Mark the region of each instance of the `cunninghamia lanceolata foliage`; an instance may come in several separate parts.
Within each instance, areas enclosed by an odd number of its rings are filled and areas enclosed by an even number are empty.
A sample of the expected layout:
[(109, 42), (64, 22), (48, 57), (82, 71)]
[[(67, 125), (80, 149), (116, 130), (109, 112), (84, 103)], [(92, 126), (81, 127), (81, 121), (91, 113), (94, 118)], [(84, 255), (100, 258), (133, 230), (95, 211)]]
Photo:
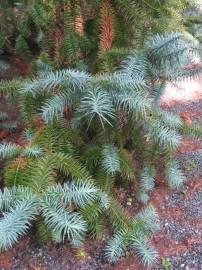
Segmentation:
[[(135, 230), (131, 230), (131, 226), (139, 226), (138, 230), (141, 230), (141, 236), (144, 237), (144, 246), (134, 247), (133, 242), (129, 245), (128, 241), (123, 241), (124, 249), (131, 248), (135, 250), (145, 264), (150, 265), (157, 255), (155, 250), (150, 246), (148, 238), (151, 233), (157, 229), (152, 227), (148, 220), (155, 219), (155, 224), (158, 224), (158, 218), (155, 212), (154, 208), (150, 207), (141, 213), (131, 222), (125, 214), (120, 206), (112, 197), (107, 189), (107, 185), (102, 186), (96, 185), (97, 181), (90, 176), (84, 166), (72, 156), (61, 152), (49, 153), (44, 152), (46, 148), (43, 144), (44, 149), (33, 145), (17, 148), (18, 152), (16, 152), (16, 144), (1, 145), (1, 149), (6, 149), (3, 158), (14, 159), (10, 166), (8, 165), (7, 170), (14, 170), (16, 179), (12, 179), (12, 185), (17, 182), (22, 185), (5, 188), (0, 194), (0, 208), (3, 214), (0, 220), (0, 247), (2, 250), (10, 247), (22, 237), (26, 233), (31, 226), (31, 222), (40, 217), (51, 234), (51, 239), (58, 242), (63, 242), (66, 237), (73, 246), (78, 245), (83, 241), (85, 234), (90, 230), (94, 231), (97, 225), (96, 221), (108, 214), (110, 222), (116, 231), (127, 230), (127, 238), (139, 240), (134, 235)], [(106, 249), (106, 255), (108, 259), (114, 261), (120, 257), (119, 252), (120, 246), (112, 246), (117, 233), (114, 234)], [(68, 177), (64, 184), (54, 184), (54, 172), (55, 168)], [(47, 132), (44, 130), (44, 134), (40, 135), (32, 141), (36, 140), (41, 147), (41, 139), (44, 145), (45, 140), (41, 138)], [(110, 168), (109, 175), (114, 174), (117, 166), (113, 165), (112, 159)], [(106, 145), (103, 150), (112, 151), (118, 155), (112, 146)], [(109, 180), (105, 172), (103, 172), (106, 178), (103, 181)], [(5, 173), (5, 180), (10, 176)], [(153, 257), (149, 256), (152, 251)], [(43, 234), (46, 233), (42, 231), (39, 233)], [(43, 230), (41, 225), (39, 230)], [(24, 173), (20, 174), (22, 169)], [(104, 165), (100, 164), (101, 168)]]
[(86, 183), (76, 182), (78, 183), (64, 184), (63, 186), (59, 184), (53, 185), (39, 193), (35, 190), (21, 186), (8, 189), (6, 188), (0, 195), (1, 210), (6, 210), (3, 216), (0, 220), (0, 249), (6, 249), (12, 246), (17, 241), (19, 237), (25, 234), (30, 226), (32, 220), (36, 219), (37, 215), (41, 214), (47, 227), (51, 229), (53, 233), (57, 233), (58, 238), (62, 242), (66, 235), (70, 241), (81, 241), (84, 235), (87, 231), (87, 224), (80, 214), (75, 212), (75, 209), (72, 208), (72, 204), (74, 204), (81, 208), (95, 200), (98, 191), (91, 183), (85, 182)]
[[(109, 242), (106, 248), (106, 254), (108, 258), (112, 261), (114, 261), (118, 258), (124, 255), (129, 247), (133, 248), (142, 261), (145, 266), (150, 266), (157, 258), (157, 253), (148, 240), (148, 236), (155, 232), (155, 231), (159, 229), (159, 220), (154, 208), (150, 206), (144, 210), (135, 217), (132, 221), (132, 225), (130, 229), (126, 229), (118, 230), (117, 232)], [(154, 221), (155, 225), (151, 223)]]
[[(94, 235), (107, 223), (102, 221), (107, 218), (115, 233), (107, 245), (106, 254), (110, 260), (114, 261), (124, 254), (128, 248), (134, 249), (145, 265), (150, 265), (156, 258), (156, 253), (149, 241), (149, 235), (158, 229), (158, 219), (153, 208), (149, 208), (135, 217), (132, 221), (114, 197), (114, 185), (118, 182), (130, 181), (130, 185), (139, 186), (138, 198), (143, 202), (147, 202), (149, 198), (149, 192), (155, 187), (155, 166), (158, 159), (164, 157), (166, 172), (166, 182), (173, 187), (178, 187), (182, 184), (184, 177), (178, 165), (173, 159), (174, 154), (181, 141), (181, 134), (188, 134), (197, 137), (202, 135), (199, 127), (188, 127), (179, 117), (162, 110), (159, 106), (157, 101), (163, 92), (167, 82), (171, 80), (179, 80), (199, 74), (201, 66), (187, 72), (187, 64), (197, 52), (197, 43), (189, 36), (185, 36), (179, 33), (169, 33), (155, 36), (147, 41), (142, 50), (134, 52), (123, 64), (119, 70), (112, 74), (91, 75), (87, 73), (73, 70), (56, 70), (48, 69), (37, 77), (20, 83), (15, 81), (2, 83), (0, 87), (11, 93), (16, 86), (19, 90), (17, 94), (25, 120), (29, 119), (28, 124), (32, 134), (23, 146), (9, 143), (0, 145), (0, 157), (9, 159), (5, 169), (4, 180), (6, 185), (18, 193), (5, 189), (1, 196), (2, 210), (7, 210), (0, 221), (1, 244), (2, 248), (7, 248), (26, 232), (32, 219), (40, 214), (46, 227), (50, 229), (52, 239), (63, 242), (65, 235), (74, 245), (81, 242), (85, 233), (89, 231)], [(17, 227), (7, 233), (6, 229), (11, 227), (14, 218), (18, 218)], [(139, 154), (137, 167), (133, 157)], [(8, 195), (11, 200), (6, 200), (4, 193)], [(27, 204), (27, 197), (31, 198)], [(138, 168), (143, 168), (139, 173)]]

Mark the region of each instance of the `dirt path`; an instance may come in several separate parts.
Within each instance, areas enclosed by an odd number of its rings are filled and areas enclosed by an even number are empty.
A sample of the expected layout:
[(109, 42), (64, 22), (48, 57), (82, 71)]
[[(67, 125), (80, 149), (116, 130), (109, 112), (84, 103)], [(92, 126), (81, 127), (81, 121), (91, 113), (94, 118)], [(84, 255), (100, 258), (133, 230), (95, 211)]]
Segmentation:
[[(157, 186), (155, 190), (151, 195), (151, 201), (156, 207), (160, 217), (161, 223), (161, 231), (156, 234), (151, 240), (159, 252), (160, 258), (159, 262), (151, 270), (161, 270), (165, 269), (162, 264), (162, 258), (165, 264), (170, 266), (166, 269), (176, 270), (202, 270), (202, 141), (195, 141), (185, 137), (182, 144), (176, 156), (187, 178), (187, 181), (182, 190), (173, 192), (162, 184), (160, 173), (157, 182)], [(103, 250), (105, 239), (97, 241), (90, 241), (84, 248), (85, 254), (75, 257), (76, 251), (69, 248), (67, 244), (57, 246), (52, 244), (46, 245), (40, 245), (32, 236), (26, 237), (10, 250), (0, 255), (0, 270), (10, 270), (14, 269), (19, 270), (80, 270), (112, 270), (142, 270), (143, 266), (139, 265), (136, 257), (131, 254), (127, 258), (123, 258), (115, 265), (109, 265), (106, 261), (103, 254)], [(194, 82), (190, 82), (182, 85), (183, 89), (177, 90), (173, 87), (169, 87), (162, 100), (162, 104), (170, 111), (182, 114), (191, 122), (202, 124), (202, 79), (199, 79)], [(136, 205), (135, 198), (131, 208)], [(129, 207), (125, 205), (130, 212)]]

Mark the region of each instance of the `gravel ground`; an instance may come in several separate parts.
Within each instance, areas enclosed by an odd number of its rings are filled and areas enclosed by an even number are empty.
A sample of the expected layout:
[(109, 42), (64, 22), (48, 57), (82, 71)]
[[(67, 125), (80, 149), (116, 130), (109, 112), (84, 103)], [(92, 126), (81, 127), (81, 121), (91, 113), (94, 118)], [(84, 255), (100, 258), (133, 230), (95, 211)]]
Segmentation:
[(191, 198), (185, 201), (183, 207), (184, 207), (185, 215), (186, 217), (193, 216), (200, 218), (202, 222), (202, 189), (201, 189), (193, 194)]
[[(49, 245), (42, 245), (36, 242), (36, 240), (31, 237), (27, 237), (18, 244), (17, 243), (16, 249), (9, 254), (12, 257), (9, 263), (11, 265), (4, 267), (0, 267), (0, 270), (104, 270), (104, 269), (108, 270), (111, 266), (109, 265), (101, 252), (102, 247), (98, 244), (92, 241), (91, 246), (86, 253), (86, 257), (79, 257), (81, 258), (75, 256), (76, 252), (73, 253), (73, 250), (68, 247), (68, 243), (61, 245), (55, 245), (52, 243)], [(0, 260), (0, 266), (1, 264), (1, 258)], [(27, 248), (24, 247), (27, 246)]]
[[(168, 239), (173, 241), (176, 245), (176, 247), (184, 246), (182, 251), (176, 249), (176, 254), (163, 257), (170, 261), (170, 267), (167, 269), (173, 270), (183, 269), (188, 270), (202, 270), (202, 205), (202, 189), (198, 189), (200, 190), (195, 191), (190, 198), (185, 199), (183, 194), (180, 192), (174, 192), (168, 199), (165, 205), (166, 208), (170, 208), (177, 205), (182, 211), (182, 215), (173, 219), (174, 218), (162, 219), (161, 222), (162, 234)], [(162, 270), (167, 268), (162, 268), (162, 260), (154, 268), (154, 270)]]
[[(175, 255), (166, 257), (169, 262), (170, 262), (169, 270), (201, 270), (202, 268), (202, 245), (200, 244), (196, 244), (191, 247), (184, 252), (177, 256)], [(152, 269), (154, 270), (164, 270), (167, 268), (160, 266), (157, 268)]]
[(176, 158), (178, 162), (178, 163), (184, 172), (185, 176), (186, 176), (187, 182), (193, 181), (200, 178), (202, 175), (202, 149), (197, 150), (199, 151), (190, 152), (183, 154), (177, 154)]
[(199, 231), (197, 227), (193, 224), (190, 225), (189, 222), (185, 221), (179, 221), (172, 219), (171, 219), (164, 222), (163, 221), (162, 227), (164, 230), (165, 234), (169, 234), (169, 236), (171, 239), (176, 241), (176, 243), (178, 243), (182, 242), (190, 237), (197, 236), (199, 233)]
[(176, 256), (171, 257), (172, 265), (171, 269), (176, 270), (176, 269), (195, 270), (201, 270), (202, 268), (202, 245), (200, 244), (199, 244), (194, 245), (194, 246), (182, 253), (180, 257), (176, 257)]

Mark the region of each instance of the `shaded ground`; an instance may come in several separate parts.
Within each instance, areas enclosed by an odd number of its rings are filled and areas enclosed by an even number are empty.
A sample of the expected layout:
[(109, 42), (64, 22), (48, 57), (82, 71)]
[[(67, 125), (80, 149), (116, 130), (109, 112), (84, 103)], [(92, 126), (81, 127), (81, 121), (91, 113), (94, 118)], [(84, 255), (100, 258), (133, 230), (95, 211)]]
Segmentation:
[[(202, 163), (202, 141), (195, 141), (189, 138), (184, 138), (176, 156), (187, 178), (187, 181), (182, 189), (174, 192), (168, 189), (163, 183), (160, 172), (156, 180), (156, 189), (152, 192), (150, 201), (155, 205), (159, 214), (161, 222), (161, 231), (154, 235), (151, 240), (159, 252), (159, 260), (152, 270), (163, 270), (162, 259), (170, 266), (166, 269), (176, 270), (180, 269), (185, 270), (202, 270)], [(142, 270), (143, 266), (138, 264), (138, 261), (134, 254), (130, 254), (127, 258), (120, 259), (118, 263), (114, 265), (109, 265), (105, 259), (103, 253), (103, 249), (105, 245), (106, 239), (92, 240), (87, 241), (80, 251), (69, 248), (67, 243), (62, 245), (54, 245), (50, 243), (44, 246), (36, 241), (34, 234), (21, 240), (18, 244), (8, 251), (0, 254), (0, 269), (3, 270), (70, 270), (109, 270), (113, 269), (118, 270)], [(163, 105), (167, 110), (179, 113), (192, 122), (202, 124), (202, 82), (199, 78), (198, 80), (182, 86), (185, 90), (173, 88), (169, 88), (162, 101)], [(135, 194), (132, 190), (130, 194), (123, 191), (120, 192), (120, 200), (125, 208), (131, 213), (139, 206), (135, 199)], [(16, 117), (17, 110), (13, 108), (10, 114), (10, 121), (18, 120)], [(18, 124), (18, 128), (15, 134), (8, 134), (11, 139), (15, 138), (22, 127)], [(1, 99), (0, 105), (0, 109), (8, 110)], [(133, 199), (131, 206), (127, 206), (127, 198), (129, 197)], [(8, 139), (0, 133), (0, 141)]]

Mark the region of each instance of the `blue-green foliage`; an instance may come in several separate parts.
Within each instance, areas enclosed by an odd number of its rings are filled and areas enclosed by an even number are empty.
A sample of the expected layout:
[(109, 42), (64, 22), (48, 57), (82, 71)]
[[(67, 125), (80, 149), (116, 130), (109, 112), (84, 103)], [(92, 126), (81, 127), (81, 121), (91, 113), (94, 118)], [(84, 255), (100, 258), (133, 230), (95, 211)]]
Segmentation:
[[(178, 187), (183, 184), (184, 177), (177, 163), (173, 159), (174, 154), (181, 141), (182, 134), (192, 134), (197, 137), (202, 136), (200, 127), (188, 127), (179, 117), (162, 110), (157, 102), (164, 90), (168, 81), (185, 79), (199, 74), (201, 66), (190, 70), (187, 65), (198, 52), (198, 44), (191, 36), (173, 32), (164, 35), (159, 35), (149, 38), (141, 50), (135, 52), (125, 60), (119, 70), (111, 74), (104, 74), (92, 75), (85, 72), (67, 69), (55, 71), (47, 68), (39, 73), (38, 77), (23, 81), (0, 82), (0, 89), (5, 93), (12, 93), (18, 88), (17, 95), (19, 99), (23, 114), (32, 133), (28, 136), (25, 147), (10, 143), (1, 143), (0, 148), (0, 157), (11, 160), (5, 168), (4, 180), (6, 185), (12, 187), (0, 193), (0, 205), (5, 214), (0, 220), (0, 243), (2, 249), (7, 248), (17, 241), (20, 236), (25, 234), (32, 220), (40, 216), (44, 225), (39, 228), (47, 227), (52, 239), (58, 242), (63, 241), (66, 236), (74, 246), (81, 242), (88, 231), (93, 235), (98, 235), (106, 223), (113, 227), (114, 234), (107, 244), (106, 255), (109, 260), (114, 261), (126, 253), (127, 249), (134, 249), (145, 265), (149, 266), (156, 260), (157, 254), (148, 240), (150, 235), (160, 228), (157, 215), (152, 207), (147, 208), (131, 220), (120, 204), (114, 197), (114, 185), (118, 182), (121, 186), (127, 184), (133, 189), (139, 187), (137, 191), (137, 198), (145, 204), (149, 198), (149, 192), (155, 187), (156, 165), (160, 157), (165, 161), (166, 181), (172, 187)], [(35, 118), (36, 114), (40, 120), (38, 124)]]

